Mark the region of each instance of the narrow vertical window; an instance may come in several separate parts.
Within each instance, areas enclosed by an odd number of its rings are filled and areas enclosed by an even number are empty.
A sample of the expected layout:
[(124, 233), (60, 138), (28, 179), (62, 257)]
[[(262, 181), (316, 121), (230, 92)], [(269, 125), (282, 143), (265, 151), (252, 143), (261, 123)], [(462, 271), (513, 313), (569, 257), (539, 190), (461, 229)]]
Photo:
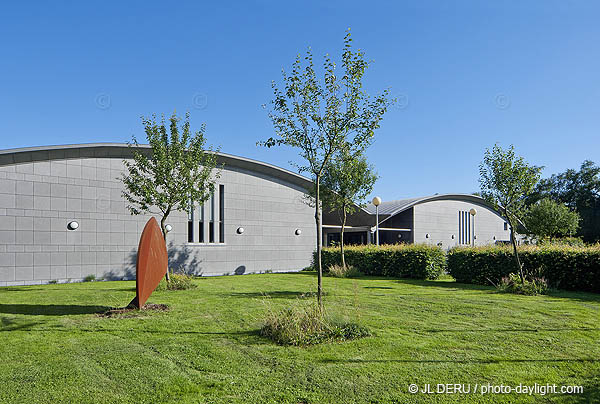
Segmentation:
[(224, 185), (219, 185), (219, 243), (224, 243), (225, 241), (224, 217), (224, 211), (225, 213), (224, 204)]
[(194, 204), (192, 200), (190, 200), (188, 212), (188, 227), (187, 231), (188, 241), (190, 243), (194, 242)]
[(204, 209), (204, 204), (202, 204), (199, 209), (200, 211), (199, 230), (198, 235), (199, 233), (199, 240), (200, 244), (205, 242), (204, 233), (204, 214), (205, 216)]
[(210, 198), (209, 227), (209, 243), (214, 243), (215, 241), (215, 202), (214, 193), (212, 193)]

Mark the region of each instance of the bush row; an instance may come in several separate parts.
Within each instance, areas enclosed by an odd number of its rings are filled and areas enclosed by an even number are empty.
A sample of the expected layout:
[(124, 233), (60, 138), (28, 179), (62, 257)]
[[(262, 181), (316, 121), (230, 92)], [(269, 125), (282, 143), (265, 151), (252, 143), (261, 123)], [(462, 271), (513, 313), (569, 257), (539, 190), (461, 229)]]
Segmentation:
[[(377, 246), (372, 245), (356, 246), (348, 246), (344, 247), (346, 264), (367, 275), (422, 279), (436, 279), (445, 271), (445, 253), (437, 246), (414, 244), (410, 245), (404, 244)], [(341, 262), (340, 248), (336, 247), (323, 248), (322, 259), (322, 264), (325, 271), (330, 267)], [(316, 251), (313, 257), (313, 267), (316, 268)]]
[[(567, 290), (586, 291), (600, 293), (600, 246), (576, 247), (548, 245), (540, 247), (536, 246), (525, 246), (519, 247), (519, 255), (525, 271), (532, 276), (545, 278), (551, 287)], [(464, 247), (451, 249), (447, 255), (447, 264), (448, 272), (459, 282), (486, 285), (493, 283), (497, 284), (502, 278), (518, 271), (514, 260), (513, 251), (510, 246), (491, 246), (489, 247)]]

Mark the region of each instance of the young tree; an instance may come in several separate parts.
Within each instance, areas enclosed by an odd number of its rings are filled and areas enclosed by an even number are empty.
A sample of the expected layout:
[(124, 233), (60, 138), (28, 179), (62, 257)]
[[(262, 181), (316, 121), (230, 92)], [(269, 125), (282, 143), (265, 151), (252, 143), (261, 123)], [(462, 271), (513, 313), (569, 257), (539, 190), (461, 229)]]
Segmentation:
[(321, 183), (323, 187), (322, 202), (323, 208), (339, 214), (341, 226), (340, 248), (342, 267), (346, 267), (344, 251), (344, 233), (348, 214), (353, 214), (356, 210), (356, 206), (362, 205), (365, 197), (372, 191), (374, 183), (377, 181), (378, 177), (374, 170), (373, 166), (368, 164), (366, 157), (361, 153), (351, 154), (345, 147), (332, 158), (324, 171)]
[(529, 233), (539, 239), (550, 238), (564, 236), (575, 233), (579, 227), (580, 217), (576, 211), (573, 211), (563, 204), (555, 202), (548, 198), (544, 198), (530, 207), (525, 217), (525, 224)]
[(271, 102), (272, 107), (269, 114), (275, 130), (275, 136), (257, 144), (269, 147), (284, 145), (298, 149), (303, 162), (295, 165), (299, 171), (310, 173), (314, 181), (315, 209), (315, 222), (317, 230), (318, 303), (322, 307), (322, 268), (321, 255), (322, 243), (321, 204), (321, 179), (332, 156), (347, 144), (351, 152), (361, 150), (369, 145), (390, 103), (387, 90), (372, 99), (362, 90), (362, 78), (369, 63), (364, 58), (364, 52), (360, 50), (353, 51), (351, 45), (351, 35), (347, 33), (341, 58), (342, 72), (341, 76), (336, 76), (336, 65), (329, 55), (325, 55), (323, 64), (324, 72), (323, 81), (318, 79), (310, 49), (302, 60), (299, 55), (294, 63), (290, 75), (283, 71), (283, 89), (273, 82), (274, 98)]
[(492, 150), (486, 149), (483, 160), (479, 167), (481, 192), (484, 198), (504, 214), (510, 228), (510, 237), (513, 248), (515, 260), (522, 282), (525, 278), (516, 245), (515, 234), (515, 227), (522, 218), (525, 208), (525, 199), (533, 190), (539, 179), (542, 168), (528, 165), (523, 158), (516, 156), (512, 145), (505, 151), (496, 143)]
[[(124, 160), (123, 162), (128, 171), (121, 176), (124, 187), (123, 196), (128, 202), (127, 208), (133, 216), (148, 213), (159, 213), (151, 211), (156, 208), (161, 214), (160, 226), (166, 243), (166, 221), (172, 211), (188, 211), (193, 204), (205, 202), (214, 191), (215, 181), (219, 176), (220, 172), (214, 172), (216, 165), (216, 155), (211, 147), (205, 150), (205, 125), (196, 133), (190, 133), (189, 113), (187, 113), (182, 125), (177, 124), (182, 120), (174, 114), (169, 118), (169, 129), (163, 117), (159, 124), (154, 114), (150, 119), (141, 117), (149, 147), (148, 153), (140, 147), (134, 135), (130, 144), (133, 160)], [(169, 270), (165, 276), (169, 280)]]

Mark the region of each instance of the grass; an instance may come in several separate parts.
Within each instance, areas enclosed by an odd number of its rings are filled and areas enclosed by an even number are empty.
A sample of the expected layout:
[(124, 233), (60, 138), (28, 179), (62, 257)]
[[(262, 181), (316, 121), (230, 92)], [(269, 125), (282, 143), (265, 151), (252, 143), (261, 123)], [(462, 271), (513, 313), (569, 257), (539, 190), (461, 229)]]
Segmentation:
[[(321, 344), (304, 348), (280, 346), (258, 334), (269, 306), (283, 308), (315, 289), (316, 280), (313, 272), (204, 278), (196, 280), (197, 289), (155, 292), (149, 302), (169, 305), (169, 311), (144, 311), (126, 316), (103, 317), (93, 313), (128, 304), (134, 294), (134, 282), (100, 282), (0, 288), (0, 403), (380, 403), (453, 402), (482, 403), (503, 402), (600, 403), (600, 295), (578, 293), (554, 293), (537, 297), (498, 293), (493, 288), (456, 284), (446, 277), (441, 281), (396, 280), (380, 278), (324, 279), (327, 312), (368, 327), (374, 335), (348, 342)], [(409, 384), (465, 383), (583, 385), (584, 395), (426, 395), (408, 393)]]

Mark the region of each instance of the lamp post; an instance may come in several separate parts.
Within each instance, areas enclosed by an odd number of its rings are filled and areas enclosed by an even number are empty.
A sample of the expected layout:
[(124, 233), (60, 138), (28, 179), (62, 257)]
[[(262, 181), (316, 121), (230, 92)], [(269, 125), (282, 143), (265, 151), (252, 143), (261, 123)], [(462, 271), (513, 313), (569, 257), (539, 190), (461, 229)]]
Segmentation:
[(475, 208), (471, 208), (469, 212), (472, 217), (472, 245), (475, 246), (475, 215), (477, 214), (477, 210)]
[(380, 197), (377, 196), (373, 198), (372, 203), (375, 205), (376, 209), (376, 245), (380, 246), (379, 245), (379, 226), (378, 207), (382, 201)]

